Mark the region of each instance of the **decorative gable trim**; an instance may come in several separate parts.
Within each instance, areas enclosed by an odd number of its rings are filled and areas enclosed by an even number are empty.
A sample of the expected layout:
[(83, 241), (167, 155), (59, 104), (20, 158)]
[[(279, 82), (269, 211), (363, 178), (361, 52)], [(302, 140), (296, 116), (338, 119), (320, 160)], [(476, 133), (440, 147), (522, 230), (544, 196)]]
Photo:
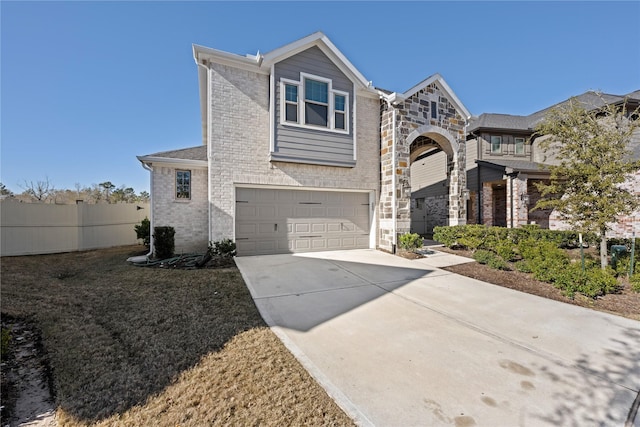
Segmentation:
[(447, 97), (449, 101), (462, 116), (467, 120), (471, 119), (471, 114), (468, 110), (462, 103), (440, 74), (436, 73), (419, 83), (402, 94), (394, 93), (389, 96), (389, 100), (393, 103), (399, 103), (404, 101), (404, 100), (430, 85), (435, 83)]

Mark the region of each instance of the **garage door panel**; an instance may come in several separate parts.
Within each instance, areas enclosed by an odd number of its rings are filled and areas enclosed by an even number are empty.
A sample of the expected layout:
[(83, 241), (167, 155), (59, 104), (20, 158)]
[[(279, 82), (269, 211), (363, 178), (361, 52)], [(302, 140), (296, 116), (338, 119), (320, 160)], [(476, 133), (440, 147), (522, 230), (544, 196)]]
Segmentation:
[(236, 234), (238, 255), (251, 255), (275, 253), (360, 248), (369, 248), (369, 193), (268, 189), (237, 188), (236, 221)]

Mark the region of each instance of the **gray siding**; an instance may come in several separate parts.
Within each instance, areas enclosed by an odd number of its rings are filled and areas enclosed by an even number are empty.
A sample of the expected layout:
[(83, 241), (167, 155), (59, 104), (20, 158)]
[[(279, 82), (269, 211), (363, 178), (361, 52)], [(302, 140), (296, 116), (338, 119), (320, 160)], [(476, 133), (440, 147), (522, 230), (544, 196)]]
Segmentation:
[[(481, 159), (485, 160), (510, 158), (522, 160), (529, 160), (531, 157), (531, 146), (528, 141), (529, 137), (527, 135), (507, 134), (499, 132), (494, 132), (492, 133), (482, 133), (480, 139), (482, 148), (480, 153)], [(502, 136), (502, 149), (501, 153), (491, 153), (491, 143), (490, 145), (491, 136)], [(525, 149), (524, 154), (515, 155), (515, 138), (525, 138), (525, 143), (524, 147)]]
[(411, 182), (412, 198), (436, 196), (448, 194), (447, 177), (446, 169), (447, 165), (447, 157), (445, 152), (442, 151), (420, 160), (413, 162), (410, 167), (410, 177)]
[[(342, 166), (353, 166), (355, 163), (353, 159), (354, 150), (353, 135), (353, 127), (354, 99), (353, 84), (323, 52), (317, 47), (312, 47), (275, 65), (275, 114), (276, 122), (274, 151), (271, 156), (272, 160), (287, 161), (302, 163), (323, 164)], [(321, 130), (305, 129), (293, 126), (281, 125), (280, 120), (280, 82), (281, 78), (300, 81), (300, 71), (332, 80), (333, 89), (349, 93), (349, 134), (342, 134)]]

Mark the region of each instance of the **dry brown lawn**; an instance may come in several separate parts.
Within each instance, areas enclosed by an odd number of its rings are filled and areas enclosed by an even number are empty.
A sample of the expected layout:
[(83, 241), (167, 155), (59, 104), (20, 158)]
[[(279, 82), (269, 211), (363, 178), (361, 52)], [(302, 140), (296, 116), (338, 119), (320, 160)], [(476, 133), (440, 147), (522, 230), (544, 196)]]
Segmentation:
[(39, 329), (51, 369), (58, 422), (62, 425), (271, 425), (354, 425), (351, 421), (304, 369), (263, 322), (237, 269), (170, 270), (134, 267), (125, 262), (127, 257), (141, 250), (140, 246), (54, 255), (1, 258), (2, 314), (29, 320)]

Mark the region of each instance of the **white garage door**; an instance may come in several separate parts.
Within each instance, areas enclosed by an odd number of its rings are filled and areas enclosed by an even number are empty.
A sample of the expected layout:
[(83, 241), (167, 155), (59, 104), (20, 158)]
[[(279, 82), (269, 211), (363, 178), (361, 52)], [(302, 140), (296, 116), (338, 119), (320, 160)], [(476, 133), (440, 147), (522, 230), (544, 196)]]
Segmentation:
[(364, 248), (369, 248), (369, 193), (245, 188), (236, 188), (236, 241), (238, 255), (252, 255)]

